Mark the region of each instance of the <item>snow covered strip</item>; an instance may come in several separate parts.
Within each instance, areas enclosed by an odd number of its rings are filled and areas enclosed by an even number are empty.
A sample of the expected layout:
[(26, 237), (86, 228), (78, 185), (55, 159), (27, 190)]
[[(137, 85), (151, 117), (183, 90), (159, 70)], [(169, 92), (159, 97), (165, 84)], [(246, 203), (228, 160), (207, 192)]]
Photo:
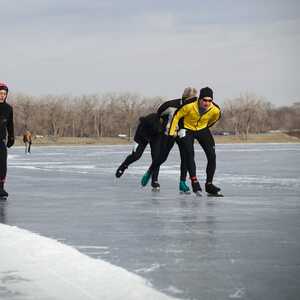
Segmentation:
[(175, 299), (157, 291), (147, 284), (146, 280), (119, 267), (110, 264), (102, 260), (90, 258), (71, 247), (63, 244), (55, 240), (38, 235), (26, 230), (15, 227), (0, 224), (0, 298), (8, 299), (71, 300), (83, 300), (87, 299), (104, 300), (118, 300), (122, 299), (131, 300), (168, 300)]

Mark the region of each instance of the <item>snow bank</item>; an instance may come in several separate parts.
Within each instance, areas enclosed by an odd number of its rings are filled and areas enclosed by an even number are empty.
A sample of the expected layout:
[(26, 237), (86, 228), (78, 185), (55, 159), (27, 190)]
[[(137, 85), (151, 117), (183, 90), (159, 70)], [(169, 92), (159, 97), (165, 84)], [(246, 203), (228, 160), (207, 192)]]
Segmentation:
[(63, 244), (55, 240), (40, 236), (31, 232), (15, 227), (0, 224), (0, 298), (9, 299), (30, 299), (49, 300), (53, 299), (72, 300), (83, 300), (87, 299), (104, 300), (108, 299), (143, 300), (151, 299), (156, 300), (160, 300), (175, 299), (159, 292), (150, 287), (144, 279), (121, 268), (100, 260), (91, 258), (83, 254), (71, 247)]

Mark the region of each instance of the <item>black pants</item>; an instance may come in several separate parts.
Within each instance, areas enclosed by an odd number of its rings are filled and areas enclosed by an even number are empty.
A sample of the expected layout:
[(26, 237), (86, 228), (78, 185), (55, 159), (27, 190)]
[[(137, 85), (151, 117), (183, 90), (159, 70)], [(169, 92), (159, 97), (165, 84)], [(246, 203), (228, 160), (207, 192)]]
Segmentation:
[[(157, 135), (157, 136), (149, 138), (149, 141), (148, 139), (139, 137), (139, 138), (135, 137), (136, 146), (134, 148), (131, 154), (127, 156), (123, 163), (120, 165), (126, 168), (131, 164), (136, 161), (140, 159), (144, 151), (148, 144), (149, 143), (150, 144), (151, 154), (152, 160), (156, 160), (159, 155), (160, 151), (161, 143), (161, 135)], [(155, 168), (152, 174), (152, 182), (154, 182), (158, 180), (159, 168), (158, 166), (157, 168)]]
[(187, 171), (187, 157), (185, 149), (184, 144), (181, 138), (177, 137), (175, 138), (164, 135), (163, 137), (162, 135), (161, 149), (160, 153), (157, 159), (153, 161), (149, 169), (149, 172), (153, 172), (162, 164), (167, 160), (169, 154), (175, 143), (176, 142), (179, 148), (180, 156), (181, 160), (180, 171), (180, 180), (186, 181)]
[(0, 143), (0, 183), (4, 184), (6, 176), (7, 172), (7, 149), (6, 145), (2, 140)]
[(209, 129), (207, 128), (197, 131), (187, 131), (186, 136), (182, 139), (183, 141), (187, 157), (187, 165), (190, 176), (192, 178), (196, 177), (196, 166), (194, 156), (194, 140), (197, 140), (203, 149), (205, 153), (207, 159), (206, 176), (206, 182), (212, 182), (215, 173), (216, 167), (215, 141)]

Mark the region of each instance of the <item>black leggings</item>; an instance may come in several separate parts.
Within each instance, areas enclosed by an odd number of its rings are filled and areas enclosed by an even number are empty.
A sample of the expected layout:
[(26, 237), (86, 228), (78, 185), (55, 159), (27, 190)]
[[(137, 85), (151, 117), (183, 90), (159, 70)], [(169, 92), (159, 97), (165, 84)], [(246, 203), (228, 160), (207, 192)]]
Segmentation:
[(4, 142), (1, 141), (0, 144), (0, 183), (4, 183), (6, 177), (7, 171), (7, 148)]
[(151, 165), (149, 168), (149, 172), (151, 173), (162, 165), (167, 159), (169, 154), (175, 143), (176, 142), (179, 148), (180, 156), (181, 160), (180, 171), (180, 180), (186, 181), (187, 171), (187, 161), (186, 154), (183, 141), (179, 137), (175, 138), (164, 135), (163, 137), (162, 135), (161, 149), (160, 153), (157, 159), (153, 160)]
[(212, 182), (215, 173), (216, 167), (216, 163), (215, 144), (214, 139), (209, 129), (207, 128), (197, 131), (188, 131), (186, 135), (183, 139), (182, 138), (187, 155), (187, 165), (189, 174), (191, 178), (196, 177), (196, 166), (194, 156), (194, 140), (196, 139), (204, 150), (207, 159), (206, 176), (206, 182)]
[[(127, 156), (127, 157), (124, 161), (121, 166), (127, 167), (134, 162), (140, 159), (144, 151), (148, 144), (149, 143), (150, 144), (151, 154), (152, 160), (156, 160), (160, 153), (161, 141), (161, 136), (159, 135), (152, 138), (151, 138), (149, 142), (146, 140), (140, 140), (136, 141), (136, 145), (133, 150), (131, 154)], [(152, 182), (154, 182), (158, 180), (159, 168), (158, 166), (157, 168), (155, 168), (152, 174)]]

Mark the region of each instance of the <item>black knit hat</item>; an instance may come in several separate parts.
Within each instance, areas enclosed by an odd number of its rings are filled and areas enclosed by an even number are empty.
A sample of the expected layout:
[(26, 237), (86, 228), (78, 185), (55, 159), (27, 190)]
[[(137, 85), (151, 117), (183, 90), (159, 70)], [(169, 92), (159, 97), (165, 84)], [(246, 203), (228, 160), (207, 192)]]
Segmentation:
[(212, 89), (208, 87), (205, 87), (200, 90), (199, 99), (201, 99), (205, 97), (209, 97), (213, 99), (213, 91)]

